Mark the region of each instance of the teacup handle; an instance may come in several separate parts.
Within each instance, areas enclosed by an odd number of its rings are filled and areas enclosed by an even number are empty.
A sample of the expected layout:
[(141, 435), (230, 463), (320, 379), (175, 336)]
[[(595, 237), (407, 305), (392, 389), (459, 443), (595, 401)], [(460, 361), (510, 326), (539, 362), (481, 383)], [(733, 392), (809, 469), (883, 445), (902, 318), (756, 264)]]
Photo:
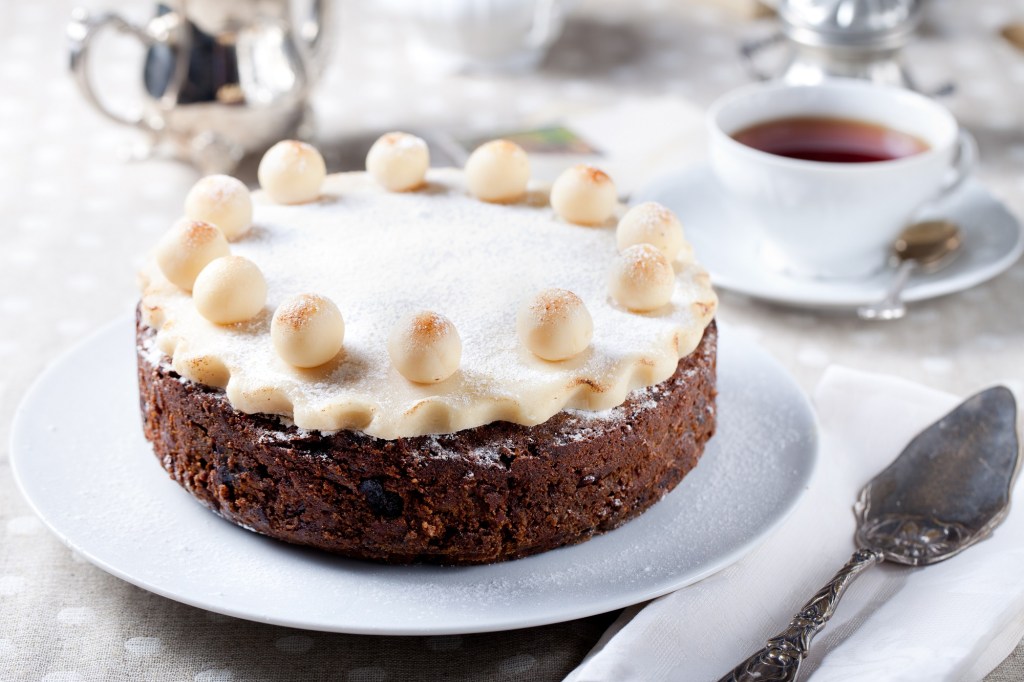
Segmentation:
[(950, 172), (939, 191), (936, 199), (940, 199), (951, 194), (962, 186), (971, 173), (978, 160), (978, 145), (973, 135), (962, 127), (958, 132), (957, 149)]
[[(145, 27), (137, 26), (116, 13), (104, 13), (93, 16), (85, 8), (79, 7), (74, 10), (66, 31), (70, 42), (70, 69), (78, 86), (87, 100), (96, 110), (117, 123), (139, 128), (147, 132), (158, 133), (164, 129), (165, 121), (159, 113), (154, 112), (148, 115), (142, 107), (136, 112), (120, 112), (111, 108), (96, 94), (89, 66), (90, 48), (95, 37), (108, 28), (123, 34), (131, 35), (147, 47), (158, 45), (171, 45), (173, 36), (182, 28), (179, 15), (174, 12), (162, 15)], [(163, 98), (176, 98), (183, 74), (181, 64), (176, 64), (175, 75)], [(178, 50), (179, 60), (184, 51)]]

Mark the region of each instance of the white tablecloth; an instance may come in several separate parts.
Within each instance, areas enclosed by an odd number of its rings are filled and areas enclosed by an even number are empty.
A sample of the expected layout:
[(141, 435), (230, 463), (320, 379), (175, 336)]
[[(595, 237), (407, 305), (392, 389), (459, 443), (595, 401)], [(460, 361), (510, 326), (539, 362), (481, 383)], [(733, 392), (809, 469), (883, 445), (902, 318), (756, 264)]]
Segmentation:
[[(67, 0), (0, 3), (0, 676), (3, 680), (167, 680), (346, 679), (354, 681), (422, 679), (558, 679), (578, 663), (615, 614), (542, 628), (465, 637), (385, 638), (310, 633), (239, 621), (186, 607), (134, 588), (77, 559), (39, 525), (15, 490), (7, 459), (11, 416), (22, 393), (50, 359), (108, 320), (134, 308), (137, 258), (179, 214), (184, 193), (197, 176), (190, 168), (173, 162), (124, 163), (117, 155), (133, 134), (107, 122), (88, 109), (67, 76), (63, 25), (73, 5)], [(663, 0), (580, 2), (562, 38), (536, 76), (420, 78), (411, 72), (390, 25), (354, 1), (341, 13), (338, 48), (315, 101), (321, 131), (336, 136), (372, 129), (442, 126), (453, 130), (485, 132), (553, 120), (563, 114), (608, 105), (628, 94), (681, 96), (699, 105), (746, 79), (736, 57), (736, 36), (767, 29), (738, 23), (712, 6)], [(897, 375), (962, 395), (1004, 376), (1024, 377), (1024, 265), (1019, 264), (997, 280), (956, 296), (913, 306), (905, 322), (882, 325), (771, 307), (722, 293), (721, 319), (754, 335), (810, 390), (830, 362)], [(925, 40), (909, 52), (920, 81), (956, 80), (960, 90), (948, 103), (982, 143), (982, 177), (1020, 214), (1024, 211), (1024, 58), (995, 39), (993, 29), (1011, 18), (1024, 19), (1024, 3), (984, 0), (969, 2), (935, 1)], [(114, 94), (139, 79), (139, 51), (124, 41), (106, 47)], [(1020, 649), (990, 680), (1024, 680), (1024, 653)], [(142, 18), (147, 3), (113, 3)]]

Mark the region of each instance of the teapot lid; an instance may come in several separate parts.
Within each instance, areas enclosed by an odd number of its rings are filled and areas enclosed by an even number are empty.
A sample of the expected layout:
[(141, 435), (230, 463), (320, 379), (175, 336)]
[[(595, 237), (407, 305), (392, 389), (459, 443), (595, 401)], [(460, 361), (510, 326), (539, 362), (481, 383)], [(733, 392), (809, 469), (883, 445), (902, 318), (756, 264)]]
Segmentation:
[(795, 42), (816, 47), (893, 49), (901, 47), (906, 43), (920, 22), (923, 8), (924, 0), (778, 0), (778, 13), (783, 23), (785, 35)]

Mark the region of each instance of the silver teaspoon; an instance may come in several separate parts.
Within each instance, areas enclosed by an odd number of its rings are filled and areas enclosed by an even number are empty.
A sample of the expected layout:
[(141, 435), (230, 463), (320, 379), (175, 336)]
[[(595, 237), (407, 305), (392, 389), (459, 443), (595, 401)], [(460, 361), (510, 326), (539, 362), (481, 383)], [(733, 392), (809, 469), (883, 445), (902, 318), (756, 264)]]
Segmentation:
[(903, 318), (906, 312), (906, 307), (902, 299), (902, 292), (915, 268), (931, 273), (941, 269), (951, 262), (961, 245), (961, 233), (957, 224), (944, 220), (930, 220), (911, 225), (900, 234), (893, 246), (893, 259), (899, 264), (885, 297), (877, 303), (860, 307), (857, 311), (859, 318), (870, 320), (893, 320)]
[(893, 463), (864, 487), (854, 508), (858, 524), (855, 539), (859, 548), (847, 564), (805, 605), (785, 630), (768, 640), (766, 645), (722, 678), (719, 682), (794, 682), (814, 636), (825, 626), (852, 580), (866, 569), (885, 560), (912, 566), (922, 566), (948, 559), (988, 536), (1008, 513), (1011, 488), (1018, 468), (1021, 451), (1017, 425), (1017, 407), (1012, 392), (999, 385), (975, 395), (916, 436)]
[(1004, 26), (1000, 32), (1003, 38), (1009, 42), (1016, 50), (1024, 51), (1024, 22), (1013, 22)]

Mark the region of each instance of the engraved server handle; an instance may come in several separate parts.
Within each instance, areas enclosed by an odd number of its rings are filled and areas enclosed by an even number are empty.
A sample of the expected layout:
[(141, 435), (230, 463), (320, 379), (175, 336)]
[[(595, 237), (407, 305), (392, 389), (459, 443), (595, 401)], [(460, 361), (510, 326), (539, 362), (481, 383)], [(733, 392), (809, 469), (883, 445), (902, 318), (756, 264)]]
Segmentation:
[(813, 638), (825, 625), (831, 617), (848, 586), (860, 573), (883, 560), (882, 553), (869, 549), (857, 550), (847, 563), (800, 611), (785, 630), (768, 640), (764, 648), (756, 652), (719, 680), (719, 682), (795, 682), (798, 678), (800, 664), (807, 655)]

